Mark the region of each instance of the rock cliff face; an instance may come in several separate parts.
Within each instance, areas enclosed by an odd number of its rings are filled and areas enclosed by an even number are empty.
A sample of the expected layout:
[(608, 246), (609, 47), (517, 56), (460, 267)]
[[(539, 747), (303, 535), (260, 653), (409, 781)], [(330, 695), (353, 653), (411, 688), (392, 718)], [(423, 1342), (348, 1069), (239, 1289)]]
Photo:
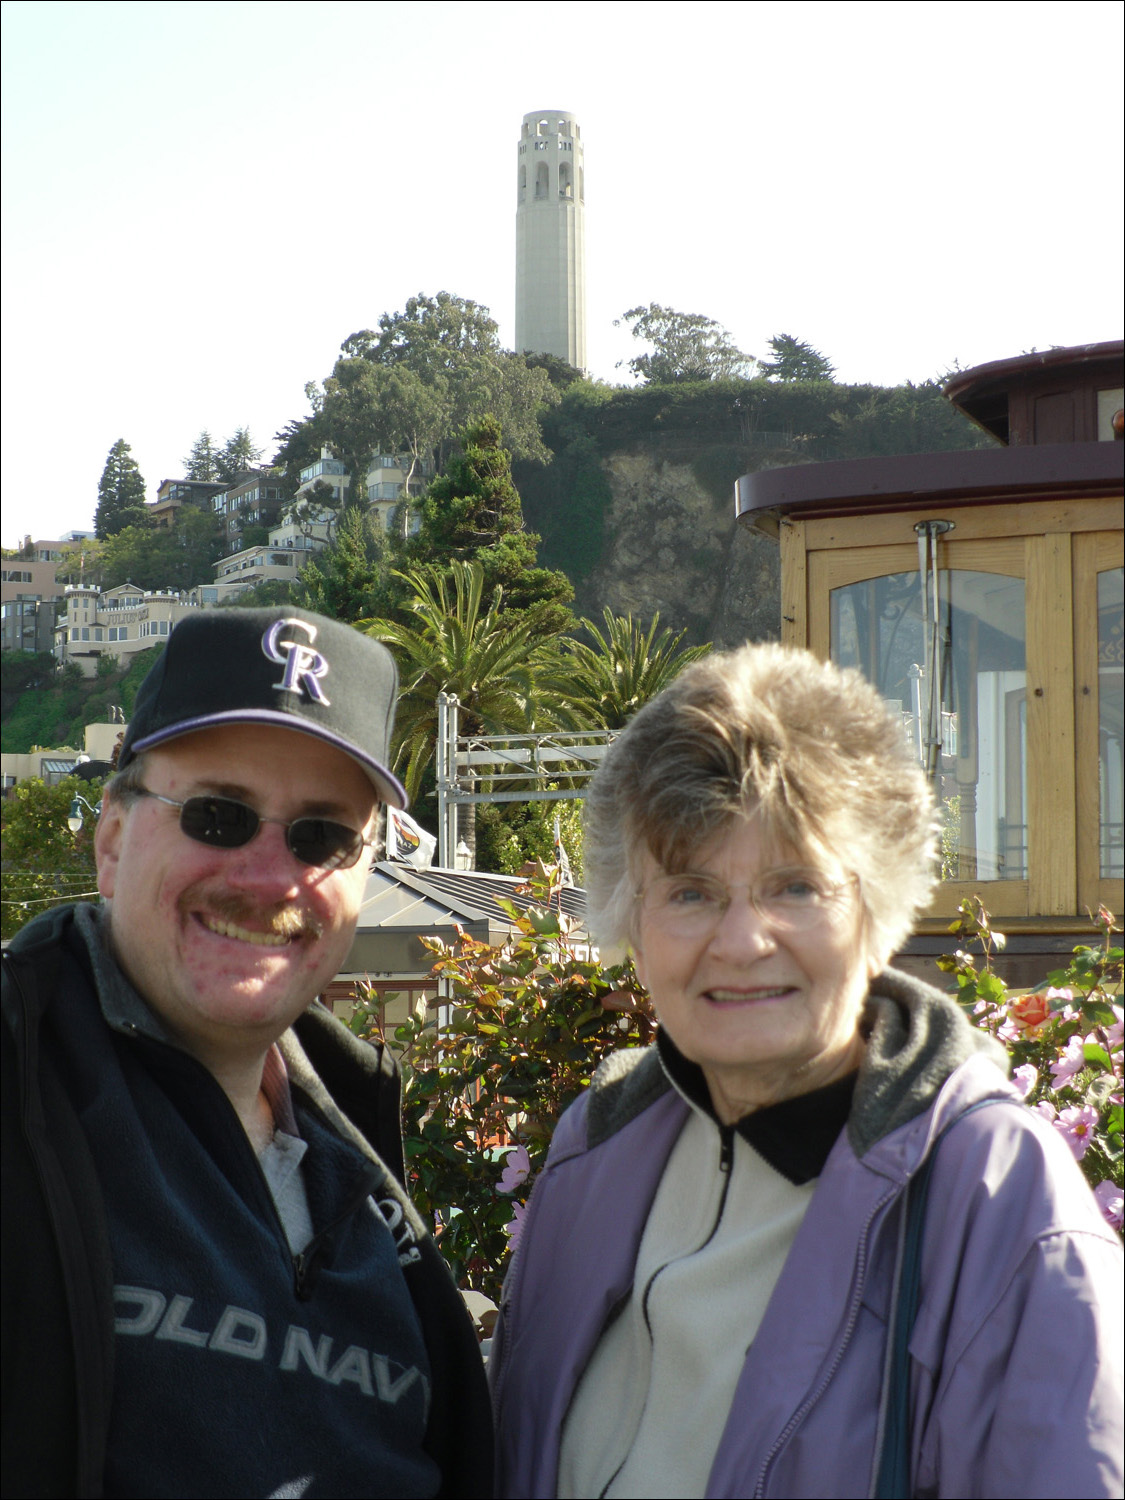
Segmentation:
[(612, 453), (602, 463), (613, 496), (605, 516), (604, 547), (598, 566), (578, 587), (575, 610), (598, 621), (605, 607), (646, 621), (659, 610), (662, 625), (688, 630), (692, 642), (712, 641), (716, 647), (732, 647), (746, 640), (777, 639), (780, 621), (779, 558), (776, 543), (735, 523), (732, 475), (700, 478), (697, 464), (680, 457), (638, 450)]

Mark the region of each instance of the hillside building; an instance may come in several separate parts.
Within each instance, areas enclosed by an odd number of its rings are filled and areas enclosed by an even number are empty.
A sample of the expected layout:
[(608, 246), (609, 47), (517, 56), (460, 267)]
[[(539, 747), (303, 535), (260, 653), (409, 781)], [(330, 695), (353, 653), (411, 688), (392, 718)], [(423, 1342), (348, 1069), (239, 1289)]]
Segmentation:
[(517, 172), (515, 345), (517, 352), (549, 353), (584, 371), (587, 367), (584, 190), (584, 151), (580, 128), (573, 114), (552, 109), (524, 115), (518, 147)]
[(263, 468), (239, 472), (234, 482), (213, 495), (210, 502), (212, 510), (221, 518), (224, 531), (224, 548), (229, 553), (239, 552), (243, 545), (243, 530), (251, 526), (271, 526), (279, 520), (283, 502), (280, 476), (277, 470)]
[(147, 507), (149, 517), (154, 524), (169, 529), (174, 525), (177, 512), (185, 504), (193, 504), (202, 509), (208, 509), (213, 498), (227, 489), (226, 485), (220, 482), (210, 482), (180, 479), (164, 479), (158, 488), (155, 501)]
[(111, 763), (114, 751), (125, 730), (124, 718), (116, 722), (101, 721), (87, 724), (84, 730), (84, 748), (80, 751), (71, 746), (38, 749), (23, 753), (3, 753), (0, 763), (0, 788), (5, 796), (18, 782), (35, 777), (52, 786), (73, 775), (83, 776), (82, 767), (98, 775), (106, 774), (102, 768)]
[(101, 656), (116, 657), (116, 665), (135, 653), (165, 642), (175, 622), (199, 608), (215, 606), (219, 594), (214, 585), (199, 586), (183, 593), (170, 590), (146, 591), (127, 583), (104, 592), (95, 586), (69, 585), (65, 591), (62, 614), (55, 632), (55, 654), (60, 663), (76, 662), (88, 678), (96, 675)]
[(64, 589), (56, 580), (55, 573), (65, 546), (93, 537), (93, 533), (74, 531), (59, 539), (43, 539), (32, 542), (28, 557), (5, 558), (0, 569), (0, 649), (33, 652), (50, 652), (54, 650), (57, 619)]

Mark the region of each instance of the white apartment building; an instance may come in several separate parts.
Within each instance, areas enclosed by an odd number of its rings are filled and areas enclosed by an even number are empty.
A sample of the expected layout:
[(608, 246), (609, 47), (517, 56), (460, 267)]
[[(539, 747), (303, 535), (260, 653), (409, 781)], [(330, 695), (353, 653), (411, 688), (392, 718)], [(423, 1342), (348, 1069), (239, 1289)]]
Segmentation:
[(296, 582), (298, 573), (314, 552), (323, 549), (324, 542), (314, 545), (306, 538), (299, 535), (286, 542), (275, 542), (272, 531), (270, 544), (249, 548), (222, 559), (214, 565), (216, 575), (215, 590), (217, 602), (224, 603), (238, 596), (249, 588), (266, 581)]
[(61, 663), (76, 661), (86, 676), (96, 676), (99, 658), (107, 654), (119, 660), (165, 641), (178, 620), (200, 608), (213, 607), (219, 600), (215, 585), (202, 585), (184, 593), (171, 590), (144, 591), (128, 583), (103, 592), (95, 586), (71, 585), (65, 589), (62, 614), (55, 634), (55, 654)]

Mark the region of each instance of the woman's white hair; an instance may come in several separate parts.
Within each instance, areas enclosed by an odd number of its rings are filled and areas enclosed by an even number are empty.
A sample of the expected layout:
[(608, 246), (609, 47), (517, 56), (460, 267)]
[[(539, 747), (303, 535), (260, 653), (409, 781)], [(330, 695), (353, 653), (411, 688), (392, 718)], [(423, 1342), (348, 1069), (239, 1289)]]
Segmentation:
[(584, 854), (589, 926), (606, 948), (618, 948), (634, 937), (635, 896), (645, 852), (669, 872), (687, 868), (698, 850), (740, 818), (758, 816), (768, 836), (813, 864), (836, 865), (859, 878), (871, 950), (883, 964), (903, 942), (928, 903), (937, 879), (937, 822), (934, 798), (926, 777), (912, 758), (901, 720), (859, 672), (823, 662), (806, 650), (773, 644), (748, 645), (695, 662), (638, 713), (609, 750), (592, 784), (586, 805)]

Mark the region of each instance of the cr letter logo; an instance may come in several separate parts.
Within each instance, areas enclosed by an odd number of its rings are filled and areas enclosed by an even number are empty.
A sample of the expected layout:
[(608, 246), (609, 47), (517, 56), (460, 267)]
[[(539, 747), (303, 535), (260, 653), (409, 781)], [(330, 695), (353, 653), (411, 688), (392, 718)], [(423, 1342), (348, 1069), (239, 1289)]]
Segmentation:
[[(319, 681), (329, 672), (329, 663), (313, 646), (318, 628), (305, 621), (292, 618), (277, 621), (264, 634), (261, 642), (263, 651), (267, 658), (285, 667), (282, 680), (274, 685), (276, 690), (298, 694), (304, 691), (310, 699), (324, 706), (331, 705)], [(289, 639), (281, 639), (281, 631), (290, 628), (304, 632), (308, 638), (308, 645)]]

